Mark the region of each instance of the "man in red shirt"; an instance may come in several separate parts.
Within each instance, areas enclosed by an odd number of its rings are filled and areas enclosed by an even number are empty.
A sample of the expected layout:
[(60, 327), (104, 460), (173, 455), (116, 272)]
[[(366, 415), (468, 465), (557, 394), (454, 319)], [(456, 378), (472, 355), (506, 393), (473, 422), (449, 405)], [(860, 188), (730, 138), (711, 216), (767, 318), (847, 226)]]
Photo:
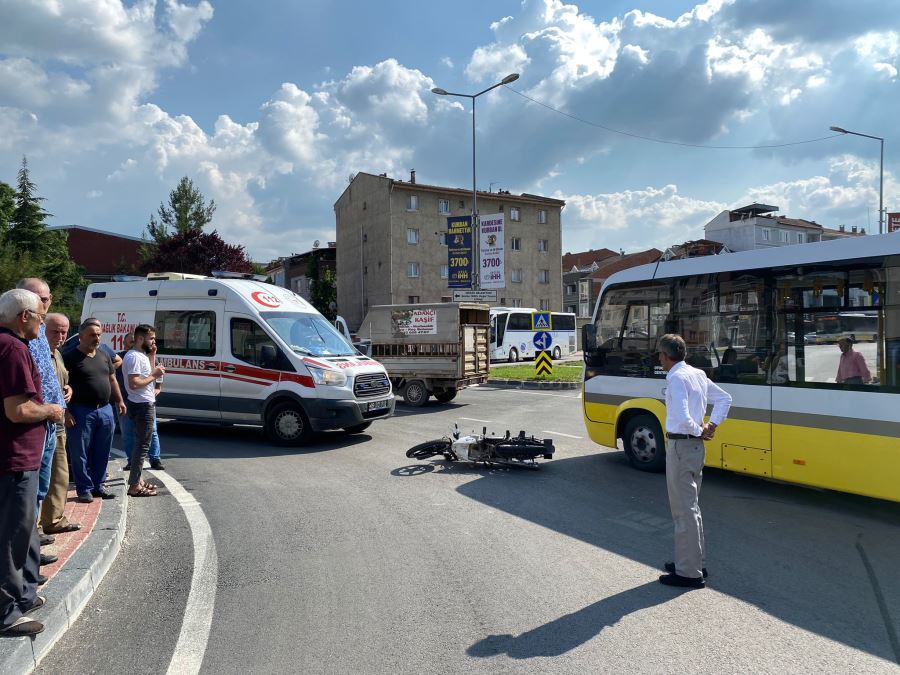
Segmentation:
[(0, 544), (0, 634), (8, 636), (31, 636), (43, 631), (43, 624), (24, 615), (44, 605), (45, 599), (37, 595), (36, 585), (25, 578), (38, 579), (40, 550), (35, 524), (39, 468), (47, 434), (55, 431), (55, 424), (65, 418), (60, 405), (43, 403), (40, 376), (27, 343), (38, 336), (44, 317), (39, 296), (25, 289), (13, 289), (0, 296), (0, 397), (3, 407), (0, 417)]

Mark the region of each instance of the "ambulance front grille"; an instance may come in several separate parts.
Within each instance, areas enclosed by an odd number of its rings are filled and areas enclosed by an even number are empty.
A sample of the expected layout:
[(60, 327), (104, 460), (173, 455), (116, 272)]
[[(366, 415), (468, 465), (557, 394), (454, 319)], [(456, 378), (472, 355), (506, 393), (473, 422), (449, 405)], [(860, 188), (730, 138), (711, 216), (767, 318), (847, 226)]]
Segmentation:
[(372, 398), (388, 394), (391, 390), (390, 382), (385, 374), (381, 373), (360, 375), (355, 378), (354, 387), (354, 393), (357, 398)]

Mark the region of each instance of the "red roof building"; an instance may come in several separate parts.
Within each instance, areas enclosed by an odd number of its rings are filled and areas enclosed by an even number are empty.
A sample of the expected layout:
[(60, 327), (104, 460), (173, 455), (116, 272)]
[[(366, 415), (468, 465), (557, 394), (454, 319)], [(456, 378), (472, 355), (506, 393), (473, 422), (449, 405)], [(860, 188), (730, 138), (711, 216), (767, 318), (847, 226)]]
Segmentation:
[(47, 229), (65, 231), (68, 236), (68, 246), (70, 258), (85, 269), (85, 276), (91, 281), (106, 281), (118, 274), (131, 274), (140, 261), (138, 251), (143, 242), (141, 238), (75, 225), (64, 226), (52, 226)]

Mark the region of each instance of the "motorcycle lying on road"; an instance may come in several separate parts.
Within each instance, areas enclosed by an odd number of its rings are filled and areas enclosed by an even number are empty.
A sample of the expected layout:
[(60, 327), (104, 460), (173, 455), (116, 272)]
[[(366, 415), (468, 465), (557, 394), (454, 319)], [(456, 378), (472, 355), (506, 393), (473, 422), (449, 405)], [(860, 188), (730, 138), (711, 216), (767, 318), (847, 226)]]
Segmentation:
[(442, 454), (447, 461), (469, 461), (475, 463), (521, 466), (538, 469), (537, 458), (552, 459), (555, 448), (551, 439), (540, 439), (533, 436), (526, 436), (525, 431), (520, 431), (518, 435), (513, 437), (507, 429), (505, 436), (488, 435), (485, 426), (480, 435), (476, 434), (461, 436), (457, 425), (453, 424), (450, 435), (440, 439), (423, 442), (412, 447), (406, 453), (407, 458), (423, 460)]

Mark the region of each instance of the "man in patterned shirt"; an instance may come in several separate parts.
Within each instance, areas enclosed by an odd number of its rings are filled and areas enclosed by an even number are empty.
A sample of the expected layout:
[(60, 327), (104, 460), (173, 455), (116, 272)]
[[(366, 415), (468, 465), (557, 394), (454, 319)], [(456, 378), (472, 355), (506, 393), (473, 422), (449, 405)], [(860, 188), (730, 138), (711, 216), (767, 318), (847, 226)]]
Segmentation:
[[(63, 392), (60, 386), (46, 334), (46, 326), (41, 323), (38, 337), (29, 341), (29, 348), (38, 369), (41, 381), (44, 403), (58, 405), (65, 410), (66, 404)], [(54, 424), (52, 428), (48, 427), (39, 473), (37, 500), (37, 509), (39, 514), (41, 504), (49, 490), (53, 457), (56, 447), (56, 428)], [(52, 301), (52, 294), (47, 283), (43, 279), (32, 277), (19, 280), (16, 288), (28, 290), (38, 295), (41, 301), (41, 313), (46, 316)], [(41, 553), (41, 565), (55, 563), (56, 556)], [(41, 533), (42, 542), (48, 543), (53, 540)]]

